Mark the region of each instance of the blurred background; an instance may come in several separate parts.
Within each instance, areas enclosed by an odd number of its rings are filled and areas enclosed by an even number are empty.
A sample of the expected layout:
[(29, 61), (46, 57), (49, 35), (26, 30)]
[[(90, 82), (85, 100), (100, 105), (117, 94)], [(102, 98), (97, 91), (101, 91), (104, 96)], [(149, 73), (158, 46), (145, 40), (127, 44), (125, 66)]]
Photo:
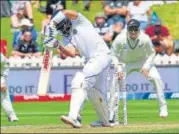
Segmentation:
[[(179, 99), (179, 21), (179, 1), (135, 1), (97, 0), (99, 1), (91, 0), (73, 0), (69, 1), (65, 0), (38, 0), (34, 1), (30, 0), (23, 1), (21, 0), (17, 1), (7, 0), (5, 1), (1, 1), (1, 50), (9, 60), (10, 72), (8, 78), (8, 84), (11, 100), (15, 102), (38, 101), (69, 101), (71, 92), (70, 87), (70, 83), (76, 71), (81, 70), (83, 66), (84, 58), (78, 55), (74, 58), (65, 57), (58, 51), (54, 50), (53, 63), (48, 94), (46, 97), (39, 97), (36, 95), (41, 64), (43, 57), (42, 57), (44, 48), (42, 42), (43, 37), (42, 36), (44, 26), (49, 23), (53, 11), (57, 8), (75, 10), (83, 14), (93, 23), (94, 27), (105, 41), (109, 48), (115, 38), (126, 26), (129, 19), (134, 18), (140, 21), (142, 30), (147, 34), (148, 34), (152, 41), (155, 49), (158, 54), (155, 59), (155, 63), (163, 79), (165, 86), (165, 97), (168, 99)], [(146, 81), (141, 74), (133, 73), (127, 79), (128, 100), (145, 99), (156, 99), (156, 94), (151, 84)], [(119, 11), (116, 15), (110, 12), (114, 9), (119, 9)], [(16, 109), (23, 107), (21, 106), (15, 105)], [(65, 45), (65, 40), (61, 37), (60, 38)], [(57, 104), (52, 107), (57, 107)]]

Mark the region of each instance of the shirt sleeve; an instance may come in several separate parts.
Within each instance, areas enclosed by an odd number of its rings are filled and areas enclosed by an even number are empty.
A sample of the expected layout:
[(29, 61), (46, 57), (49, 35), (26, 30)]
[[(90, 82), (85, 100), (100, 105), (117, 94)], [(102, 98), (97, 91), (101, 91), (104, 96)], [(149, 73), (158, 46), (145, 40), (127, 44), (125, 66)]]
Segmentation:
[(32, 32), (32, 37), (33, 41), (36, 41), (38, 36), (38, 34), (36, 30), (34, 29), (36, 28), (32, 28), (31, 34)]
[(18, 44), (17, 44), (12, 48), (16, 51), (19, 51), (20, 47), (20, 42), (19, 40)]
[(113, 55), (118, 57), (119, 55), (120, 57), (120, 53), (122, 49), (122, 39), (123, 41), (122, 36), (122, 32), (120, 35), (119, 33), (115, 39), (112, 44), (111, 49)]
[(20, 32), (14, 32), (13, 37), (13, 47), (18, 44), (18, 42), (20, 35), (19, 37)]
[(163, 27), (163, 32), (164, 36), (169, 36), (169, 30), (165, 27)]
[(9, 72), (8, 61), (5, 56), (1, 53), (1, 84), (5, 82), (5, 78), (6, 79)]
[(17, 7), (18, 3), (15, 1), (11, 1), (11, 15), (17, 14), (17, 13), (18, 5)]
[(36, 43), (38, 42), (34, 42), (35, 48), (35, 52), (40, 52), (40, 46)]
[(68, 45), (67, 43), (66, 46), (72, 46), (77, 49), (78, 49), (77, 46), (76, 42), (73, 40), (73, 37), (70, 41), (69, 39)]
[(145, 34), (147, 34), (149, 37), (150, 35), (149, 30), (149, 26), (147, 29), (146, 27)]
[(129, 5), (129, 1), (125, 0), (123, 2), (123, 6), (127, 6), (126, 7)]
[(156, 54), (155, 50), (154, 50), (152, 42), (148, 36), (147, 35), (147, 39), (146, 42), (147, 40), (146, 45), (146, 52), (148, 56), (147, 60), (146, 61), (143, 66), (143, 68), (148, 69), (148, 70), (154, 65), (153, 61), (154, 63), (154, 59), (156, 55)]
[(122, 66), (121, 65), (125, 63), (120, 62), (118, 58), (120, 55), (120, 53), (122, 49), (122, 45), (121, 38), (123, 36), (119, 35), (118, 35), (113, 42), (111, 48), (111, 55), (113, 64), (118, 68), (118, 72), (121, 72), (122, 70)]
[(88, 25), (87, 26), (91, 25), (93, 27), (92, 23), (83, 15), (80, 13), (78, 13), (78, 15), (76, 19), (74, 20), (72, 20), (73, 25), (82, 25), (80, 26), (84, 25)]
[(127, 10), (130, 11), (132, 2), (129, 2), (128, 7), (127, 5)]
[(66, 37), (62, 37), (64, 46), (67, 46), (70, 42), (68, 38)]
[(150, 7), (147, 2), (148, 1), (142, 1), (144, 6), (145, 6), (145, 11), (147, 11), (151, 8)]

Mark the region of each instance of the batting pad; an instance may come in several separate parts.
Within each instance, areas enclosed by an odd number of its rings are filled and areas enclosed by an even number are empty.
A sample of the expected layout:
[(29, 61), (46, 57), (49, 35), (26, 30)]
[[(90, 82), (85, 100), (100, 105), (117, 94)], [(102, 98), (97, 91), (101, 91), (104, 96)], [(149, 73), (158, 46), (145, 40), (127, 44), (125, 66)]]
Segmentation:
[(108, 106), (106, 102), (105, 102), (101, 93), (96, 89), (95, 89), (91, 88), (93, 89), (88, 90), (88, 95), (89, 99), (92, 103), (96, 111), (100, 121), (103, 122), (104, 125), (109, 125), (109, 121), (107, 120), (109, 119), (108, 115), (109, 117), (108, 112), (109, 114), (108, 110)]

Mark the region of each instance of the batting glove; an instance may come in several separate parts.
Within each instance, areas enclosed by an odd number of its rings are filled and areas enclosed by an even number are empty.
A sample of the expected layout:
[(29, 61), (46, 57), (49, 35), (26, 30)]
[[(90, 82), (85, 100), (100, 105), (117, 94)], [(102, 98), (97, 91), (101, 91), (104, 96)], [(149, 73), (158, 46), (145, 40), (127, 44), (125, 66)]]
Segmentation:
[(59, 41), (53, 37), (46, 37), (43, 42), (43, 43), (46, 47), (53, 48), (59, 48), (61, 45), (60, 41)]
[(55, 28), (52, 24), (50, 25), (51, 24), (47, 24), (46, 26), (45, 24), (43, 31), (42, 30), (42, 35), (46, 37), (55, 37), (57, 34), (57, 32)]

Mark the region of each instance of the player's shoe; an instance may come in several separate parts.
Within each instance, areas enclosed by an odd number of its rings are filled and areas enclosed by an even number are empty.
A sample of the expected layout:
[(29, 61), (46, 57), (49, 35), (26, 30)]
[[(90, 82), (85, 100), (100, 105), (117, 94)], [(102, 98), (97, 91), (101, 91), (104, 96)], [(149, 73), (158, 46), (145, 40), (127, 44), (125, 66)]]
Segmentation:
[(93, 122), (89, 125), (92, 127), (111, 127), (115, 126), (115, 123), (110, 123), (107, 125), (104, 124), (100, 121), (98, 120)]
[(81, 124), (82, 121), (81, 116), (78, 116), (77, 119)]
[(102, 122), (98, 120), (93, 122), (89, 125), (92, 127), (102, 127)]
[(17, 116), (13, 114), (14, 115), (10, 115), (8, 118), (8, 119), (10, 122), (14, 122), (19, 121), (19, 120)]
[(66, 116), (61, 116), (61, 120), (66, 124), (68, 124), (75, 128), (81, 128), (81, 123), (77, 120), (71, 119), (70, 117)]
[(160, 107), (160, 117), (165, 118), (168, 116), (167, 106), (165, 104), (164, 106)]

